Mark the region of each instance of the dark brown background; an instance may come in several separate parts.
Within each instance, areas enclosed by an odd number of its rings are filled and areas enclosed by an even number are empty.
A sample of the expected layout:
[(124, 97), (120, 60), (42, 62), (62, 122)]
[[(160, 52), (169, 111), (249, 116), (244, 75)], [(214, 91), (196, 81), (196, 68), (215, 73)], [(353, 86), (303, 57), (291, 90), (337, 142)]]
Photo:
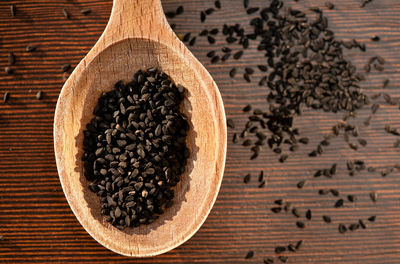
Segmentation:
[[(345, 165), (347, 159), (362, 158), (371, 166), (394, 165), (398, 160), (399, 149), (392, 148), (395, 137), (384, 132), (383, 125), (389, 123), (400, 128), (399, 106), (382, 106), (368, 128), (361, 126), (360, 133), (370, 144), (356, 152), (346, 147), (341, 137), (335, 140), (323, 156), (311, 159), (306, 155), (341, 116), (309, 111), (295, 122), (305, 136), (312, 138), (311, 143), (290, 157), (284, 166), (277, 161), (277, 156), (267, 148), (256, 161), (249, 161), (250, 151), (246, 148), (231, 143), (232, 135), (243, 127), (247, 117), (240, 110), (245, 104), (251, 103), (265, 109), (265, 90), (256, 85), (262, 73), (256, 72), (253, 83), (247, 84), (239, 76), (233, 80), (227, 76), (232, 65), (236, 65), (242, 74), (244, 65), (256, 65), (264, 59), (252, 46), (239, 61), (232, 60), (212, 66), (205, 54), (213, 49), (218, 50), (225, 44), (221, 35), (215, 45), (209, 45), (204, 37), (198, 39), (197, 44), (190, 48), (211, 73), (219, 86), (225, 104), (227, 116), (236, 122), (236, 130), (230, 129), (226, 169), (220, 193), (210, 216), (196, 235), (179, 248), (157, 257), (145, 259), (125, 258), (105, 249), (88, 235), (73, 215), (62, 192), (54, 159), (52, 130), (54, 109), (63, 81), (60, 66), (65, 63), (76, 65), (95, 43), (106, 25), (112, 4), (112, 0), (16, 1), (1, 0), (0, 5), (0, 66), (2, 70), (7, 64), (7, 53), (13, 51), (16, 55), (15, 75), (9, 76), (0, 71), (0, 95), (9, 90), (11, 97), (8, 104), (0, 103), (0, 232), (5, 238), (0, 244), (0, 261), (4, 263), (28, 262), (165, 263), (261, 263), (265, 256), (274, 256), (273, 247), (304, 239), (303, 249), (296, 253), (290, 253), (288, 263), (400, 263), (400, 179), (397, 171), (383, 179), (378, 173), (364, 172), (352, 178), (347, 175)], [(341, 39), (355, 38), (367, 42), (367, 53), (352, 50), (348, 54), (359, 70), (371, 55), (381, 54), (387, 61), (385, 73), (371, 73), (362, 85), (368, 95), (380, 91), (383, 78), (391, 78), (390, 88), (385, 89), (396, 98), (400, 76), (400, 2), (392, 0), (376, 0), (363, 9), (359, 8), (359, 0), (333, 1), (336, 5), (336, 11), (326, 11), (331, 27)], [(177, 32), (198, 34), (203, 28), (221, 27), (225, 23), (237, 23), (248, 24), (249, 18), (244, 11), (241, 0), (222, 0), (223, 9), (208, 17), (204, 25), (199, 22), (199, 12), (213, 5), (213, 1), (193, 1), (163, 0), (164, 8), (169, 11), (183, 3), (185, 14), (169, 21), (177, 24)], [(303, 212), (311, 207), (314, 217), (303, 231), (295, 227), (293, 216), (284, 213), (276, 215), (269, 211), (273, 200), (280, 197), (292, 202)], [(333, 209), (337, 197), (316, 195), (319, 188), (338, 187), (342, 197), (353, 193), (359, 198), (355, 204), (346, 203), (343, 209)], [(338, 223), (348, 224), (377, 214), (377, 223), (368, 223), (368, 229), (341, 235), (337, 230)], [(338, 163), (339, 173), (332, 179), (321, 178), (312, 179), (314, 169), (330, 166), (334, 162)], [(245, 173), (257, 174), (263, 169), (268, 177), (267, 188), (258, 189), (255, 175), (249, 185), (242, 184)], [(301, 0), (297, 3), (287, 0), (285, 4), (305, 9), (312, 5), (323, 6), (324, 1)], [(377, 203), (373, 204), (367, 195), (374, 189), (379, 195)], [(323, 214), (332, 215), (333, 223), (328, 225), (320, 221)], [(297, 190), (296, 183), (302, 179), (311, 179), (302, 190)], [(9, 7), (12, 2), (17, 6), (17, 18), (11, 18)], [(24, 51), (27, 44), (38, 45), (37, 52), (29, 53)], [(255, 258), (245, 261), (244, 257), (249, 249), (255, 250)], [(382, 42), (372, 43), (368, 38), (376, 34), (382, 37)], [(80, 15), (80, 8), (91, 8), (93, 12), (87, 16)], [(64, 7), (71, 13), (71, 20), (66, 20), (61, 13)], [(44, 99), (39, 101), (34, 98), (38, 90), (44, 91)], [(366, 108), (358, 114), (362, 119), (368, 116), (370, 109)], [(262, 6), (270, 1), (253, 1), (250, 6)]]

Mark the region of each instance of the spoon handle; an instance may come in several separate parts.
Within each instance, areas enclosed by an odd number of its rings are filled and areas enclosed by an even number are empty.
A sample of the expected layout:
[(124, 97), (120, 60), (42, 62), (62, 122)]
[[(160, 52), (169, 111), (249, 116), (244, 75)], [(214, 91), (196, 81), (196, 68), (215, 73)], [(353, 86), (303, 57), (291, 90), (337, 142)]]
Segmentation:
[(114, 0), (111, 15), (107, 26), (105, 30), (104, 34), (112, 39), (111, 42), (115, 42), (120, 39), (131, 38), (146, 38), (158, 40), (163, 36), (162, 31), (168, 31), (169, 27), (162, 8), (160, 0)]

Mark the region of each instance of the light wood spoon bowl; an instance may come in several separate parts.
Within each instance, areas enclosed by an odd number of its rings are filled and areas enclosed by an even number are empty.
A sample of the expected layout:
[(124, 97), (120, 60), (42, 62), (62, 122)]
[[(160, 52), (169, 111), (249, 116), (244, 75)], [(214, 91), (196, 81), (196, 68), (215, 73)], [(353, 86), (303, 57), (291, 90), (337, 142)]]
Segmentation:
[[(54, 143), (57, 166), (60, 179), (67, 200), (72, 210), (81, 224), (92, 237), (107, 248), (122, 255), (139, 257), (152, 256), (167, 252), (188, 240), (202, 225), (209, 213), (216, 199), (222, 179), (226, 153), (226, 123), (223, 103), (217, 86), (207, 71), (176, 36), (168, 25), (159, 0), (114, 0), (111, 16), (105, 31), (92, 49), (76, 68), (61, 90), (56, 109), (54, 125)], [(120, 80), (129, 81), (133, 79), (133, 74), (140, 69), (146, 69), (150, 67), (157, 67), (164, 71), (178, 84), (185, 86), (188, 91), (182, 107), (190, 122), (190, 129), (187, 141), (191, 154), (186, 170), (175, 190), (174, 205), (150, 225), (131, 228), (121, 231), (106, 222), (101, 213), (99, 198), (88, 189), (88, 184), (83, 173), (82, 153), (83, 131), (86, 125), (93, 117), (93, 110), (102, 92), (114, 89), (114, 84)]]

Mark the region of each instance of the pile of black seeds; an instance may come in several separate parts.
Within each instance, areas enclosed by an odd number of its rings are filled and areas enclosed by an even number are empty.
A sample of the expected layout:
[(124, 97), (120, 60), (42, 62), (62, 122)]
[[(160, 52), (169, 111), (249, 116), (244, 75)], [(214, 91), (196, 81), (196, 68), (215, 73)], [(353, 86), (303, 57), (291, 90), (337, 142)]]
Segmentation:
[(120, 229), (152, 223), (164, 210), (172, 205), (174, 194), (174, 187), (180, 180), (180, 175), (185, 171), (189, 150), (186, 146), (186, 138), (189, 126), (186, 116), (180, 112), (180, 105), (184, 97), (184, 87), (175, 85), (168, 75), (152, 68), (145, 71), (138, 71), (131, 82), (124, 84), (121, 80), (116, 84), (114, 90), (102, 94), (94, 111), (95, 116), (87, 125), (84, 135), (84, 151), (83, 158), (86, 178), (91, 182), (89, 188), (100, 197), (101, 205), (101, 211), (105, 216), (105, 220)]

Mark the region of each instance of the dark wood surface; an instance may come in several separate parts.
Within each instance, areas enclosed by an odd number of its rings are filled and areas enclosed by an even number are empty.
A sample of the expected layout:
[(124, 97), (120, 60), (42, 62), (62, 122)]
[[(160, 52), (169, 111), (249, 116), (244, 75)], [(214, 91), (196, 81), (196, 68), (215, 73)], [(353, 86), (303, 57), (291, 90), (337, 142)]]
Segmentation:
[[(230, 129), (226, 168), (220, 193), (211, 214), (200, 230), (187, 242), (175, 250), (154, 258), (138, 259), (122, 257), (104, 248), (88, 235), (73, 215), (64, 196), (59, 182), (54, 158), (52, 130), (54, 109), (63, 81), (62, 64), (71, 63), (74, 67), (94, 44), (104, 29), (111, 9), (112, 1), (78, 0), (51, 1), (39, 0), (2, 1), (0, 8), (0, 95), (7, 91), (11, 94), (8, 104), (0, 103), (0, 234), (5, 237), (0, 243), (0, 263), (33, 262), (65, 263), (69, 262), (114, 263), (261, 263), (265, 257), (274, 256), (274, 247), (304, 239), (303, 247), (296, 253), (287, 253), (289, 263), (400, 263), (400, 173), (396, 171), (384, 178), (378, 173), (363, 172), (354, 177), (349, 177), (345, 165), (348, 159), (364, 159), (368, 166), (389, 166), (399, 162), (399, 150), (392, 147), (397, 138), (384, 132), (384, 124), (400, 127), (399, 107), (382, 104), (370, 127), (361, 126), (362, 120), (371, 113), (368, 107), (359, 112), (360, 135), (368, 141), (368, 145), (356, 152), (346, 147), (342, 137), (335, 139), (322, 156), (310, 159), (307, 155), (342, 116), (313, 111), (308, 111), (294, 122), (304, 135), (311, 138), (310, 144), (290, 156), (286, 163), (280, 165), (277, 155), (266, 148), (257, 160), (249, 161), (250, 149), (231, 143), (233, 132), (239, 132), (246, 121), (246, 115), (240, 111), (248, 102), (266, 110), (266, 90), (257, 86), (257, 80), (249, 84), (239, 77), (232, 79), (227, 76), (233, 64), (242, 72), (245, 65), (257, 65), (264, 57), (252, 46), (239, 61), (232, 60), (212, 65), (206, 55), (208, 51), (221, 49), (225, 44), (221, 35), (217, 36), (217, 44), (209, 45), (204, 37), (198, 37), (196, 45), (190, 48), (211, 73), (219, 86), (225, 104), (227, 116), (235, 121), (236, 129)], [(368, 95), (381, 91), (382, 80), (391, 78), (390, 86), (384, 89), (394, 97), (399, 97), (400, 69), (400, 2), (392, 0), (376, 0), (363, 9), (358, 6), (361, 0), (333, 1), (337, 10), (325, 11), (331, 27), (340, 39), (356, 38), (367, 43), (367, 53), (352, 50), (347, 54), (360, 70), (370, 56), (381, 54), (387, 62), (384, 73), (371, 73), (361, 86)], [(241, 0), (222, 0), (223, 8), (207, 18), (206, 24), (200, 23), (199, 12), (213, 6), (213, 0), (201, 1), (163, 0), (164, 9), (170, 11), (183, 3), (185, 14), (169, 21), (177, 24), (176, 32), (197, 34), (204, 28), (222, 27), (223, 23), (248, 25), (249, 17), (243, 8)], [(296, 218), (289, 214), (272, 214), (270, 209), (274, 200), (281, 198), (291, 202), (304, 214), (307, 208), (313, 210), (313, 219), (307, 222), (303, 231), (295, 227)], [(353, 204), (346, 202), (344, 208), (336, 209), (332, 207), (337, 198), (330, 195), (320, 196), (316, 193), (323, 188), (338, 188), (344, 198), (349, 194), (357, 195), (358, 200)], [(368, 229), (341, 234), (336, 230), (339, 223), (349, 224), (361, 219), (366, 219), (372, 215), (378, 215), (375, 224), (367, 221)], [(335, 161), (338, 165), (338, 173), (333, 179), (321, 178), (313, 179), (312, 174), (316, 169), (330, 166)], [(311, 6), (323, 6), (325, 0), (286, 0), (287, 5), (305, 9)], [(7, 63), (7, 52), (14, 52), (17, 59), (14, 75), (6, 75), (3, 70)], [(259, 190), (256, 176), (263, 169), (268, 179), (267, 186)], [(11, 2), (17, 6), (17, 18), (11, 18), (9, 8)], [(303, 178), (309, 180), (302, 190), (296, 189), (296, 183)], [(368, 194), (372, 191), (379, 193), (377, 203), (371, 202)], [(243, 175), (253, 173), (252, 183), (244, 185)], [(36, 52), (24, 52), (27, 44), (39, 46)], [(334, 223), (326, 224), (321, 221), (322, 215), (330, 215)], [(82, 8), (91, 8), (93, 12), (85, 17), (78, 11)], [(245, 261), (244, 256), (250, 249), (255, 252), (254, 258)], [(44, 99), (39, 101), (34, 98), (39, 89), (44, 93)], [(63, 7), (72, 15), (70, 21), (64, 18), (62, 12)], [(381, 42), (372, 42), (368, 39), (377, 33), (381, 38)], [(254, 1), (250, 5), (263, 7), (268, 1)], [(257, 71), (253, 79), (259, 79), (262, 75)]]

